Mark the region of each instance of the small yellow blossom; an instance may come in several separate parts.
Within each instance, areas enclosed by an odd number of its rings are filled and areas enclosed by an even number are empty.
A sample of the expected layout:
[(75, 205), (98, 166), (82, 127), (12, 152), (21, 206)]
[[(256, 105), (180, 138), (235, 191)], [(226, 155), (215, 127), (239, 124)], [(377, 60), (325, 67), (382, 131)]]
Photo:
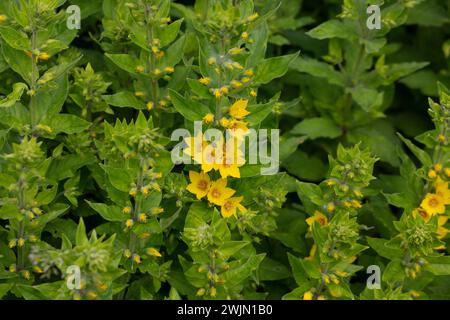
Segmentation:
[(161, 74), (161, 70), (158, 68), (157, 68), (153, 70), (153, 74), (156, 76), (160, 75)]
[(196, 295), (199, 296), (203, 296), (205, 294), (206, 290), (204, 288), (200, 288), (197, 292)]
[(211, 79), (207, 77), (203, 77), (198, 80), (201, 84), (205, 85), (209, 85), (211, 83)]
[(435, 179), (437, 176), (437, 174), (435, 170), (429, 170), (428, 175), (429, 178), (431, 179)]
[(437, 162), (434, 166), (434, 170), (437, 172), (440, 172), (442, 169), (442, 164), (438, 163)]
[(250, 95), (253, 97), (256, 97), (257, 96), (257, 92), (253, 89), (250, 91)]
[(17, 242), (18, 247), (23, 247), (25, 244), (25, 239), (23, 238), (19, 238)]
[(230, 120), (226, 118), (222, 118), (220, 121), (220, 125), (225, 128), (227, 128), (229, 126), (230, 122)]
[(253, 70), (249, 69), (250, 70), (246, 70), (244, 73), (244, 75), (249, 76), (247, 77), (252, 77), (254, 74)]
[(125, 225), (127, 228), (131, 228), (134, 224), (134, 221), (132, 219), (128, 219), (127, 221), (126, 219)]
[(225, 95), (229, 93), (229, 91), (228, 87), (225, 86), (220, 88), (220, 92)]
[(241, 34), (241, 38), (245, 40), (246, 40), (250, 37), (249, 36), (248, 32), (245, 32), (245, 31)]
[(144, 97), (146, 94), (142, 91), (137, 91), (134, 93), (136, 97)]
[(139, 264), (143, 261), (141, 261), (141, 257), (139, 255), (135, 254), (133, 257), (133, 261), (138, 264)]
[(233, 55), (237, 55), (242, 53), (244, 49), (243, 48), (233, 47), (235, 48), (231, 48), (229, 51), (229, 54)]
[(6, 15), (2, 14), (0, 16), (0, 23), (3, 23), (8, 20), (8, 17)]
[(15, 264), (11, 264), (9, 267), (9, 271), (13, 273), (14, 273), (18, 270), (17, 269)]
[(206, 114), (203, 118), (203, 122), (206, 124), (209, 124), (213, 122), (214, 120), (214, 115), (211, 113)]
[(173, 73), (174, 72), (174, 68), (172, 67), (167, 67), (164, 69), (166, 73)]
[(136, 70), (137, 73), (142, 73), (146, 70), (145, 69), (143, 66), (139, 65), (140, 66), (137, 66), (135, 70)]
[(450, 178), (450, 168), (445, 168), (444, 172), (446, 176)]
[(159, 207), (156, 207), (151, 209), (151, 213), (154, 215), (156, 215), (160, 214), (164, 212), (164, 209)]
[(214, 204), (221, 206), (223, 206), (226, 200), (232, 197), (236, 191), (230, 188), (226, 187), (227, 183), (227, 179), (222, 178), (212, 183), (211, 184), (210, 188), (207, 195), (208, 201)]
[(243, 200), (243, 199), (242, 195), (241, 197), (234, 197), (227, 199), (224, 203), (221, 208), (221, 213), (223, 217), (227, 218), (231, 216), (235, 216), (236, 214), (236, 210), (238, 210), (242, 213), (248, 212), (247, 211), (247, 209), (239, 203)]
[(215, 89), (214, 91), (214, 95), (216, 98), (220, 98), (222, 95), (222, 93), (220, 89)]
[(327, 204), (327, 211), (331, 213), (332, 212), (335, 210), (335, 204), (332, 202), (331, 202)]
[(30, 280), (31, 278), (31, 273), (27, 270), (26, 270), (23, 272), (23, 276), (26, 280)]
[(431, 215), (444, 213), (445, 211), (444, 199), (439, 196), (435, 194), (428, 193), (425, 198), (421, 203), (421, 207), (425, 210)]
[(439, 134), (438, 137), (438, 141), (442, 143), (444, 143), (446, 141), (446, 137), (442, 134)]
[(310, 229), (311, 230), (314, 223), (316, 221), (322, 226), (323, 226), (327, 225), (328, 221), (327, 217), (325, 215), (318, 211), (315, 211), (313, 216), (310, 217), (306, 219), (306, 223), (309, 225)]
[(156, 249), (152, 247), (146, 250), (147, 254), (151, 255), (152, 256), (158, 257), (162, 257), (161, 253)]
[(211, 297), (215, 297), (217, 294), (217, 289), (215, 287), (211, 287), (210, 290), (210, 295)]
[(207, 195), (211, 184), (209, 175), (207, 174), (202, 172), (198, 173), (194, 171), (189, 171), (189, 176), (191, 183), (188, 185), (186, 189), (190, 192), (196, 195), (197, 199), (199, 200)]
[(146, 105), (148, 111), (151, 111), (154, 107), (154, 103), (152, 102), (148, 102)]
[(444, 181), (440, 178), (438, 177), (436, 181), (434, 186), (435, 190), (435, 193), (443, 199), (444, 205), (450, 205), (450, 195), (449, 182)]
[(239, 99), (230, 107), (229, 112), (229, 113), (233, 118), (238, 119), (242, 119), (251, 113), (247, 111), (248, 100), (246, 99)]
[(310, 291), (306, 291), (303, 295), (303, 300), (312, 300), (313, 298), (313, 293)]
[(125, 249), (124, 252), (124, 257), (128, 259), (132, 256), (132, 254), (130, 250), (129, 249)]
[(97, 299), (97, 295), (98, 297), (97, 293), (96, 293), (93, 291), (88, 291), (87, 294), (87, 296), (89, 300), (93, 300)]
[(212, 57), (208, 58), (207, 62), (209, 65), (213, 65), (216, 64), (217, 61), (215, 57)]
[(251, 22), (252, 21), (256, 20), (259, 16), (259, 14), (257, 13), (255, 13), (251, 15), (246, 19)]
[(251, 81), (252, 80), (248, 77), (244, 77), (240, 80), (244, 83), (247, 83)]
[(147, 215), (145, 213), (141, 213), (138, 218), (139, 221), (143, 223), (146, 223), (147, 221)]
[(242, 85), (242, 83), (241, 82), (236, 80), (232, 80), (230, 83), (231, 86), (236, 89), (241, 87)]
[(13, 248), (16, 247), (17, 243), (16, 239), (13, 239), (9, 241), (8, 246), (9, 248)]
[(50, 55), (48, 53), (44, 52), (43, 52), (38, 55), (38, 59), (42, 61), (47, 61), (50, 57)]

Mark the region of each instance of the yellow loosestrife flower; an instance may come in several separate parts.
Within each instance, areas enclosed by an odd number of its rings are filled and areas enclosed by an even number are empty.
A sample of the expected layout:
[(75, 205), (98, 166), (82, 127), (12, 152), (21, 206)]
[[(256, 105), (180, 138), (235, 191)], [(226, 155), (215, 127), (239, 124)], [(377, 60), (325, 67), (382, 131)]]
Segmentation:
[(156, 249), (152, 247), (147, 249), (147, 253), (152, 256), (158, 257), (162, 257), (161, 253)]
[(251, 113), (247, 111), (248, 100), (246, 99), (240, 99), (237, 101), (230, 107), (229, 112), (229, 113), (233, 118), (238, 119), (242, 119)]
[(310, 217), (306, 219), (306, 223), (309, 225), (310, 229), (311, 230), (314, 223), (316, 221), (322, 226), (323, 226), (327, 225), (328, 221), (327, 217), (325, 215), (318, 211), (315, 211), (313, 216)]
[(236, 191), (230, 188), (226, 187), (227, 183), (227, 179), (222, 178), (212, 183), (207, 196), (209, 202), (220, 206), (224, 205), (225, 201), (233, 196)]
[(207, 195), (210, 187), (211, 185), (210, 178), (207, 174), (202, 172), (198, 173), (194, 171), (189, 171), (189, 176), (191, 183), (187, 186), (187, 190), (192, 193), (196, 195), (197, 199), (199, 200)]
[(234, 197), (227, 199), (224, 203), (221, 208), (221, 213), (223, 217), (227, 218), (231, 216), (235, 216), (236, 215), (236, 211), (238, 210), (242, 213), (248, 212), (247, 211), (247, 209), (239, 203), (243, 200), (243, 199), (242, 195), (241, 197)]
[(424, 199), (421, 203), (421, 207), (425, 210), (431, 215), (444, 213), (445, 211), (444, 199), (439, 196), (435, 194), (428, 193)]
[(203, 122), (207, 124), (209, 124), (213, 122), (214, 120), (214, 115), (211, 113), (206, 114), (203, 118)]

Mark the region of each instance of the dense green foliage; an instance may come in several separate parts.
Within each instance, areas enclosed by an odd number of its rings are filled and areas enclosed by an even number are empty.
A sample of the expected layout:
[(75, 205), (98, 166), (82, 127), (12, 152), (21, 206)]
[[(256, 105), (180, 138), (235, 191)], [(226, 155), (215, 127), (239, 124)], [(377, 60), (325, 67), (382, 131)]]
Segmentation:
[[(450, 210), (450, 0), (208, 0), (184, 1), (158, 0), (1, 0), (0, 6), (0, 299), (450, 299), (450, 262), (446, 224)], [(246, 156), (240, 164), (174, 163), (172, 151), (181, 140), (170, 138), (177, 128), (194, 134), (195, 122), (201, 122), (205, 129), (229, 130), (239, 142), (241, 130), (280, 129), (280, 136), (267, 134), (263, 148), (270, 154), (258, 153), (260, 162), (255, 164)], [(380, 6), (381, 29), (369, 30), (367, 5)], [(205, 154), (198, 155), (194, 140), (186, 137), (184, 157), (201, 162)], [(380, 267), (380, 288), (367, 287), (368, 266)], [(81, 9), (80, 29), (69, 27), (77, 12), (65, 9), (72, 4)], [(279, 166), (279, 172), (263, 173), (271, 165)], [(205, 155), (218, 159), (217, 153), (206, 148)], [(224, 152), (242, 157), (232, 147)], [(271, 158), (279, 148), (279, 159)]]

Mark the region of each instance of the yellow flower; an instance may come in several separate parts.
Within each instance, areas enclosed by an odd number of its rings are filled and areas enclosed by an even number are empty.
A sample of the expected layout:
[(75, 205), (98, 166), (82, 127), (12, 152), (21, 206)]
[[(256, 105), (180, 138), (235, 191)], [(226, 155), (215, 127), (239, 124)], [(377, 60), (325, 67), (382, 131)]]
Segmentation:
[(157, 215), (164, 212), (164, 209), (163, 208), (155, 207), (156, 208), (152, 208), (151, 211), (153, 215)]
[(18, 270), (17, 269), (15, 264), (11, 264), (9, 267), (9, 271), (12, 273), (14, 273)]
[(249, 38), (249, 36), (248, 32), (244, 32), (241, 34), (241, 38), (245, 40)]
[(31, 276), (31, 273), (27, 270), (23, 272), (23, 275), (26, 280), (30, 280)]
[(18, 247), (23, 247), (25, 244), (25, 239), (21, 238), (19, 238), (17, 243)]
[(209, 65), (213, 65), (216, 64), (217, 61), (215, 57), (212, 57), (208, 58), (207, 62)]
[(435, 194), (428, 193), (425, 198), (421, 203), (421, 207), (425, 210), (431, 215), (438, 214), (446, 212), (445, 211), (444, 199), (439, 196)]
[(207, 174), (202, 172), (198, 173), (194, 171), (189, 171), (189, 176), (191, 183), (187, 186), (187, 190), (192, 193), (196, 195), (197, 199), (199, 200), (208, 194), (209, 189), (211, 185), (210, 178)]
[(444, 172), (447, 177), (450, 177), (450, 168), (445, 168)]
[(206, 290), (204, 288), (200, 288), (197, 292), (196, 295), (199, 296), (203, 296), (205, 294)]
[(237, 164), (228, 164), (224, 163), (219, 165), (219, 171), (221, 175), (222, 178), (226, 178), (229, 176), (237, 178), (240, 178), (240, 173), (239, 168)]
[(251, 15), (247, 18), (248, 21), (252, 21), (256, 20), (259, 16), (259, 14), (257, 13), (255, 13)]
[(223, 141), (219, 141), (216, 143), (212, 143), (208, 145), (203, 149), (203, 153), (202, 157), (201, 166), (202, 171), (207, 172), (208, 172), (214, 169), (214, 170), (218, 170), (219, 168), (219, 164), (222, 164), (224, 155), (223, 148), (224, 150), (223, 144), (224, 146)]
[(251, 113), (246, 110), (248, 104), (248, 100), (246, 99), (240, 99), (237, 101), (230, 107), (229, 112), (232, 117), (236, 119), (242, 119)]
[(6, 15), (2, 14), (1, 16), (0, 14), (0, 23), (5, 23), (3, 22), (7, 21), (8, 17)]
[(143, 187), (141, 190), (142, 194), (146, 196), (149, 194), (149, 188), (147, 187)]
[(128, 259), (130, 258), (132, 254), (130, 250), (129, 249), (125, 249), (124, 252), (124, 257)]
[(137, 66), (135, 70), (136, 70), (137, 73), (142, 73), (146, 70), (145, 69), (143, 66), (139, 65), (140, 66)]
[(152, 102), (148, 102), (146, 106), (148, 111), (151, 111), (154, 107), (154, 103)]
[(319, 295), (317, 298), (317, 300), (326, 300), (325, 296), (323, 295)]
[(313, 293), (310, 291), (306, 291), (303, 295), (303, 300), (312, 300), (313, 298)]
[(167, 67), (164, 69), (166, 73), (173, 73), (174, 72), (174, 68), (172, 67)]
[(332, 202), (331, 202), (327, 204), (327, 211), (331, 213), (332, 212), (335, 210), (335, 204)]
[(241, 138), (248, 133), (249, 130), (246, 122), (234, 119), (232, 120), (230, 120), (227, 127), (230, 131), (230, 132), (234, 137)]
[(350, 274), (348, 272), (342, 271), (336, 271), (335, 274), (340, 277), (346, 277)]
[(9, 241), (8, 246), (10, 248), (12, 248), (16, 247), (17, 243), (18, 242), (14, 239), (13, 239)]
[(211, 113), (207, 113), (209, 114), (206, 114), (203, 118), (204, 123), (209, 124), (213, 122), (214, 120), (214, 115)]
[(130, 207), (125, 207), (122, 209), (122, 213), (126, 214), (130, 214), (132, 210)]
[(426, 221), (427, 221), (431, 218), (431, 214), (430, 214), (425, 210), (422, 208), (417, 208), (412, 211), (413, 218), (414, 217), (415, 219), (418, 215), (420, 216)]
[(153, 74), (157, 76), (161, 74), (161, 70), (158, 68), (157, 68), (153, 70)]
[(230, 120), (226, 118), (222, 118), (221, 120), (220, 118), (220, 125), (223, 127), (227, 128), (229, 126), (230, 122)]
[(139, 264), (143, 261), (141, 261), (141, 257), (140, 256), (136, 254), (135, 256), (134, 254), (133, 260), (135, 263)]
[(251, 77), (255, 74), (254, 73), (253, 70), (249, 69), (248, 71), (247, 69), (244, 73), (246, 76)]
[(97, 293), (96, 293), (93, 291), (88, 291), (87, 294), (88, 299), (91, 300), (95, 300), (97, 297)]
[(214, 95), (216, 98), (220, 98), (222, 96), (222, 92), (218, 89), (215, 89), (214, 91)]
[(134, 222), (132, 219), (128, 219), (125, 223), (125, 225), (127, 228), (131, 228), (133, 226)]
[(248, 77), (244, 77), (240, 80), (244, 83), (247, 83), (251, 81), (252, 80)]
[(435, 170), (429, 170), (428, 175), (429, 178), (431, 179), (435, 179), (437, 176), (437, 174)]
[(441, 239), (445, 237), (450, 230), (444, 227), (447, 222), (448, 218), (447, 216), (441, 215), (438, 218), (438, 224), (437, 233), (439, 238)]
[(156, 249), (152, 247), (150, 248), (149, 248), (146, 250), (149, 255), (157, 257), (162, 257), (161, 253)]
[(446, 182), (441, 179), (438, 177), (435, 183), (435, 186), (436, 194), (442, 198), (444, 202), (445, 205), (449, 205), (450, 203), (450, 189), (448, 188), (449, 184), (449, 182)]
[(316, 221), (322, 226), (323, 226), (327, 225), (328, 221), (327, 217), (325, 215), (318, 211), (315, 211), (313, 216), (310, 217), (306, 219), (306, 223), (309, 225), (310, 229), (311, 230), (314, 223)]
[(243, 200), (243, 199), (242, 195), (241, 197), (234, 197), (227, 199), (224, 203), (221, 208), (221, 213), (223, 217), (227, 218), (231, 216), (236, 215), (236, 211), (237, 209), (242, 213), (248, 212), (247, 211), (247, 209), (239, 203)]
[(48, 54), (49, 53), (43, 52), (39, 54), (38, 57), (39, 60), (46, 61), (50, 58), (50, 55)]
[(207, 142), (203, 140), (203, 136), (201, 132), (195, 137), (189, 137), (185, 138), (185, 143), (187, 144), (187, 148), (184, 149), (184, 153), (185, 153), (191, 156), (196, 162), (201, 163), (203, 162), (202, 158), (203, 154), (203, 148), (207, 146)]
[(442, 165), (440, 163), (436, 163), (434, 166), (434, 170), (437, 172), (440, 172), (442, 169)]
[(229, 54), (233, 55), (237, 55), (242, 53), (243, 52), (243, 48), (233, 47), (235, 48), (231, 48), (229, 51)]
[(211, 83), (211, 79), (207, 77), (203, 77), (198, 80), (201, 84), (205, 85), (209, 85)]
[(225, 201), (233, 196), (236, 191), (230, 188), (226, 187), (227, 183), (227, 179), (222, 178), (212, 183), (207, 196), (209, 202), (220, 206), (224, 205)]
[(138, 218), (140, 222), (145, 223), (147, 222), (147, 215), (145, 213), (141, 213)]
[(253, 89), (250, 91), (250, 95), (253, 97), (256, 97), (257, 96), (257, 92)]
[(211, 297), (215, 297), (217, 294), (217, 289), (215, 287), (211, 287), (210, 290), (210, 295)]
[(141, 91), (137, 91), (134, 93), (136, 97), (144, 97), (145, 95), (145, 93)]
[(241, 82), (236, 80), (232, 80), (230, 83), (231, 86), (236, 89), (241, 87), (242, 85), (242, 83)]

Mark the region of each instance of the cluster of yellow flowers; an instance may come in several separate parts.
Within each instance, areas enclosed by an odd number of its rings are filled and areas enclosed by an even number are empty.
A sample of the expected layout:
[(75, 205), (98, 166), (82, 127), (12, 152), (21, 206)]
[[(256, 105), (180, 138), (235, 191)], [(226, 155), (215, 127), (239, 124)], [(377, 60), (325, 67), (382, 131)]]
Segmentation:
[(446, 209), (446, 205), (450, 205), (450, 196), (449, 181), (443, 180), (440, 175), (442, 173), (447, 179), (450, 178), (450, 168), (442, 170), (442, 164), (436, 163), (433, 169), (429, 170), (428, 176), (433, 182), (434, 193), (427, 193), (425, 197), (422, 201), (420, 207), (415, 209), (412, 213), (414, 217), (421, 216), (426, 222), (434, 215), (439, 215), (438, 220), (438, 228), (437, 232), (440, 238), (444, 238), (447, 234), (450, 231), (444, 227), (448, 219), (448, 215), (445, 215)]
[(241, 204), (243, 197), (233, 197), (236, 191), (236, 190), (227, 187), (227, 178), (222, 178), (212, 182), (209, 175), (203, 172), (198, 173), (194, 171), (189, 172), (190, 183), (187, 187), (188, 191), (196, 195), (197, 199), (199, 200), (206, 196), (208, 200), (211, 204), (221, 206), (221, 213), (223, 217), (228, 217), (236, 215), (237, 210), (243, 213), (248, 210)]

